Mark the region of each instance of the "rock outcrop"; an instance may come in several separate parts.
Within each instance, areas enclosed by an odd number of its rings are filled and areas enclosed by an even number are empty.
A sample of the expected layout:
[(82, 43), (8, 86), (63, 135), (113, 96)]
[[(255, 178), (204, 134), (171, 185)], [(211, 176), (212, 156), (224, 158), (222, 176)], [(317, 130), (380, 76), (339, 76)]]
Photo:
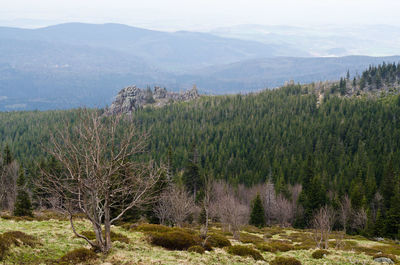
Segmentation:
[(129, 114), (140, 108), (151, 105), (156, 107), (160, 107), (171, 103), (178, 102), (194, 100), (200, 96), (195, 85), (192, 89), (182, 92), (178, 93), (174, 92), (168, 92), (165, 88), (155, 87), (153, 91), (149, 86), (147, 89), (142, 89), (137, 87), (134, 85), (122, 89), (118, 94), (111, 106), (107, 108), (105, 114), (109, 115), (125, 113), (123, 114)]

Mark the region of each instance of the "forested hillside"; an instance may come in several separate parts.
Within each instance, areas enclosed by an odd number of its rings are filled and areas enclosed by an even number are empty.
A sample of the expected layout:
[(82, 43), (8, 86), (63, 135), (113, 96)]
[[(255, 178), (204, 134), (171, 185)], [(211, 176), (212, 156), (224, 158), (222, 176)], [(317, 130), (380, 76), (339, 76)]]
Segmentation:
[[(137, 112), (133, 117), (139, 128), (150, 132), (149, 151), (154, 159), (166, 159), (169, 146), (173, 150), (172, 155), (174, 168), (178, 171), (183, 168), (191, 151), (192, 145), (196, 145), (203, 169), (213, 171), (216, 177), (239, 183), (253, 184), (264, 180), (270, 176), (275, 180), (282, 179), (292, 183), (300, 180), (308, 157), (311, 156), (314, 163), (314, 171), (324, 180), (325, 184), (335, 188), (346, 189), (354, 177), (359, 176), (363, 179), (367, 176), (374, 177), (379, 184), (386, 165), (391, 159), (396, 171), (399, 163), (400, 131), (399, 121), (397, 117), (400, 113), (400, 99), (396, 96), (379, 99), (349, 99), (333, 96), (325, 98), (323, 103), (317, 106), (317, 98), (312, 94), (308, 94), (299, 86), (293, 86), (271, 91), (266, 91), (258, 94), (211, 97), (204, 97), (194, 102), (170, 105), (160, 109), (147, 108)], [(78, 110), (69, 111), (21, 112), (1, 113), (0, 128), (2, 145), (9, 144), (17, 157), (24, 163), (37, 160), (46, 155), (40, 147), (47, 144), (49, 132), (55, 129), (63, 127), (63, 119), (73, 119)]]
[[(270, 91), (265, 91), (257, 94), (224, 96), (204, 96), (191, 102), (173, 104), (160, 108), (142, 108), (131, 116), (139, 131), (149, 131), (148, 151), (147, 156), (156, 161), (163, 161), (169, 164), (173, 175), (177, 177), (187, 174), (187, 167), (193, 156), (198, 156), (197, 163), (201, 173), (206, 173), (235, 185), (241, 183), (250, 186), (271, 180), (275, 185), (277, 192), (290, 196), (289, 184), (303, 184), (303, 194), (299, 201), (306, 209), (313, 210), (327, 203), (337, 206), (343, 195), (348, 194), (355, 209), (371, 209), (371, 217), (374, 222), (378, 217), (378, 208), (386, 213), (398, 203), (390, 202), (395, 199), (400, 161), (400, 97), (394, 94), (383, 97), (341, 97), (337, 94), (326, 94), (320, 103), (311, 87), (305, 86), (293, 85)], [(49, 136), (56, 129), (64, 130), (65, 121), (74, 122), (79, 110), (64, 111), (32, 112), (13, 112), (0, 114), (0, 131), (2, 146), (8, 145), (16, 157), (27, 170), (28, 178), (35, 178), (38, 173), (37, 163), (45, 163), (49, 167), (57, 167), (42, 148), (48, 144)], [(380, 205), (383, 197), (384, 207)], [(306, 224), (303, 219), (299, 224)]]

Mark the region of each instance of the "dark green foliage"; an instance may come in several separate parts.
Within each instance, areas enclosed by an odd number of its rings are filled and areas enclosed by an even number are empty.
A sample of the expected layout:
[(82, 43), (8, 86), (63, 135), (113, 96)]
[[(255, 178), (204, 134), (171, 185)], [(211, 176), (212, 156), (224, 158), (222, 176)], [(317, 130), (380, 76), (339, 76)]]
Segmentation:
[(273, 265), (301, 265), (301, 262), (298, 260), (294, 258), (290, 257), (277, 257), (268, 264)]
[(24, 173), (21, 167), (19, 174), (19, 176), (17, 180), (17, 194), (14, 211), (14, 216), (26, 216), (33, 217), (32, 206), (29, 194), (26, 190), (25, 186), (25, 184), (26, 186)]
[(323, 206), (327, 202), (326, 195), (326, 190), (321, 180), (321, 177), (314, 174), (316, 166), (314, 160), (317, 160), (309, 154), (304, 168), (303, 177), (303, 189), (300, 195), (299, 199), (299, 203), (303, 206), (304, 210), (304, 216), (296, 222), (296, 226), (301, 227), (305, 227), (310, 226), (311, 219), (313, 215), (315, 210)]
[(180, 231), (170, 231), (172, 232), (156, 233), (149, 233), (149, 239), (151, 244), (163, 247), (170, 250), (187, 250), (189, 247), (202, 244), (199, 237), (195, 235)]
[(13, 158), (9, 145), (7, 144), (4, 149), (3, 156), (3, 164), (6, 165), (10, 165), (13, 160)]
[[(110, 235), (111, 237), (111, 241), (117, 241), (122, 242), (128, 244), (129, 244), (129, 238), (126, 236), (122, 234), (116, 233), (112, 231), (111, 231)], [(90, 240), (95, 240), (96, 237), (94, 232), (92, 231), (83, 231), (79, 233), (84, 236), (85, 236)], [(104, 236), (104, 231), (103, 234)]]
[(222, 248), (227, 246), (231, 246), (231, 243), (228, 238), (227, 239), (224, 235), (213, 233), (214, 234), (209, 234), (208, 239), (207, 237), (207, 242), (213, 247)]
[(368, 70), (364, 71), (360, 79), (360, 87), (363, 88), (367, 86), (371, 89), (378, 89), (385, 85), (390, 87), (394, 83), (400, 81), (400, 64), (390, 63), (389, 64), (383, 63), (382, 65), (374, 66), (370, 66)]
[(252, 207), (251, 212), (249, 224), (253, 225), (260, 228), (264, 226), (265, 225), (264, 210), (261, 199), (259, 194), (257, 194), (257, 195), (253, 201), (252, 203)]
[[(335, 197), (340, 198), (345, 194), (352, 193), (352, 197), (362, 199), (353, 200), (356, 208), (369, 207), (377, 190), (384, 198), (385, 207), (381, 209), (381, 217), (387, 219), (393, 194), (390, 175), (395, 176), (400, 172), (400, 118), (400, 97), (390, 95), (380, 98), (349, 98), (326, 95), (320, 104), (311, 86), (290, 85), (284, 88), (247, 95), (221, 96), (204, 96), (194, 102), (173, 104), (160, 108), (145, 108), (138, 111), (132, 117), (140, 132), (150, 131), (148, 148), (149, 152), (138, 158), (144, 160), (150, 157), (156, 161), (169, 161), (173, 169), (168, 174), (178, 178), (182, 175), (182, 179), (192, 192), (201, 190), (201, 172), (212, 172), (216, 179), (223, 179), (234, 184), (243, 183), (249, 186), (266, 181), (267, 175), (286, 196), (285, 184), (301, 183), (304, 187), (299, 201), (304, 210), (304, 216), (296, 219), (296, 226), (307, 227), (314, 210), (325, 204), (332, 204), (326, 197), (327, 191), (336, 193)], [(74, 123), (79, 110), (64, 111), (0, 113), (0, 141), (2, 146), (8, 144), (14, 155), (27, 169), (27, 183), (30, 188), (33, 179), (39, 174), (37, 162), (56, 170), (60, 170), (43, 151), (41, 144), (48, 145), (50, 133), (57, 129), (64, 130), (64, 120)], [(374, 76), (380, 76), (383, 86), (394, 79), (398, 80), (399, 66), (391, 64), (369, 69), (360, 82), (365, 82), (370, 87), (370, 81), (375, 84)], [(142, 214), (142, 210), (136, 210), (133, 219)], [(384, 162), (392, 160), (392, 170)], [(33, 188), (33, 200), (38, 193)], [(375, 216), (370, 220), (375, 224)]]
[(264, 259), (260, 252), (250, 247), (246, 246), (239, 245), (235, 245), (233, 246), (227, 247), (227, 251), (229, 254), (241, 256), (247, 256), (252, 257), (256, 260), (264, 260)]
[(200, 172), (199, 163), (198, 165), (199, 160), (197, 150), (196, 143), (193, 143), (191, 149), (191, 153), (183, 174), (183, 181), (188, 191), (196, 195), (197, 195), (197, 192), (201, 189), (202, 183)]
[(56, 263), (56, 264), (65, 265), (72, 265), (82, 263), (86, 263), (92, 261), (97, 258), (97, 257), (96, 253), (89, 249), (83, 248), (78, 248), (67, 253), (59, 259)]
[(13, 214), (16, 216), (28, 216), (33, 217), (32, 206), (29, 195), (26, 191), (21, 189), (22, 190), (19, 190), (17, 194), (14, 212)]
[(400, 232), (400, 180), (397, 180), (393, 190), (394, 190), (394, 193), (392, 197), (391, 196), (390, 207), (388, 211), (387, 210), (387, 215), (385, 221), (385, 235), (389, 237), (394, 238), (398, 236)]
[(187, 251), (190, 252), (197, 252), (195, 253), (203, 254), (205, 251), (205, 249), (201, 246), (196, 245), (194, 246), (189, 247)]
[(323, 257), (329, 254), (329, 251), (320, 249), (318, 250), (317, 250), (312, 253), (312, 257), (315, 259), (320, 259), (325, 258)]
[(385, 233), (385, 217), (383, 215), (381, 210), (379, 209), (377, 214), (375, 223), (374, 228), (374, 235), (377, 236), (383, 236)]

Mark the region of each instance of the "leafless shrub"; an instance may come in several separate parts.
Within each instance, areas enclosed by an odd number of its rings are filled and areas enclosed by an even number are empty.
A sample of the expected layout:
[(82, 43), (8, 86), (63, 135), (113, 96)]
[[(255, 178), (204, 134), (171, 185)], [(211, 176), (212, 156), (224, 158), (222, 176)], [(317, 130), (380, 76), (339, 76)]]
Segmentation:
[(331, 208), (326, 205), (325, 206), (320, 208), (314, 215), (312, 222), (313, 226), (315, 230), (313, 236), (318, 248), (324, 247), (326, 250), (329, 246), (329, 236), (332, 230), (333, 225), (335, 220), (335, 212)]
[[(135, 156), (145, 151), (146, 134), (139, 134), (132, 122), (127, 126), (122, 126), (123, 116), (113, 116), (106, 118), (99, 116), (98, 112), (86, 110), (82, 110), (73, 126), (65, 120), (65, 128), (56, 132), (50, 139), (53, 148), (47, 150), (60, 164), (64, 170), (56, 174), (45, 168), (41, 169), (41, 176), (36, 183), (42, 192), (55, 200), (62, 201), (61, 207), (69, 216), (71, 227), (75, 235), (85, 240), (93, 247), (103, 252), (108, 252), (112, 246), (110, 234), (110, 226), (117, 221), (129, 210), (135, 207), (139, 207), (155, 200), (157, 194), (155, 187), (160, 179), (161, 169), (152, 162), (146, 163), (134, 161)], [(73, 214), (81, 211), (92, 224), (96, 238), (94, 242), (76, 231), (73, 219)], [(111, 218), (111, 210), (118, 214)]]
[(347, 194), (343, 197), (343, 198), (339, 205), (339, 221), (341, 224), (343, 228), (344, 233), (346, 233), (347, 227), (348, 222), (349, 224), (349, 219), (351, 215), (352, 209), (351, 205), (351, 201)]
[(213, 201), (214, 207), (213, 205), (214, 212), (220, 219), (222, 223), (228, 226), (229, 231), (231, 231), (236, 239), (239, 237), (239, 231), (241, 226), (248, 223), (249, 215), (250, 210), (248, 205), (241, 203), (239, 199), (235, 195), (233, 188), (229, 185), (225, 183), (221, 182), (217, 182), (213, 185), (214, 187), (214, 192), (215, 200)]
[(367, 219), (368, 219), (365, 209), (362, 208), (358, 210), (354, 210), (352, 213), (352, 217), (351, 228), (357, 230), (361, 230), (365, 228), (367, 223)]
[(154, 210), (157, 216), (163, 224), (168, 221), (173, 224), (179, 227), (183, 225), (184, 221), (194, 212), (195, 208), (193, 197), (186, 190), (184, 186), (178, 185), (173, 184), (163, 192), (159, 201)]

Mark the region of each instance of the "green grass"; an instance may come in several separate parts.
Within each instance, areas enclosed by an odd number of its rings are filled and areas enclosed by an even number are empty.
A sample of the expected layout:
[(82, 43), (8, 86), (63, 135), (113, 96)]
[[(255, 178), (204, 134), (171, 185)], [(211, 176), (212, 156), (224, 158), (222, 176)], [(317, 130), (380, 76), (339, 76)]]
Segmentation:
[[(298, 259), (304, 264), (321, 264), (321, 260), (312, 258), (315, 247), (304, 249), (295, 248), (289, 251), (272, 253), (260, 250), (261, 255), (265, 261), (260, 260), (256, 261), (251, 257), (232, 255), (228, 253), (226, 248), (215, 248), (211, 251), (207, 251), (203, 254), (185, 251), (173, 251), (160, 247), (151, 245), (148, 241), (146, 232), (115, 226), (112, 231), (130, 240), (125, 242), (115, 241), (111, 253), (106, 256), (99, 254), (97, 259), (89, 261), (93, 265), (106, 263), (115, 264), (227, 264), (231, 265), (242, 264), (266, 264), (278, 257), (292, 257)], [(4, 264), (30, 264), (35, 265), (42, 264), (46, 265), (58, 260), (70, 251), (81, 248), (88, 248), (88, 244), (83, 240), (75, 237), (71, 230), (68, 221), (55, 219), (38, 221), (30, 221), (6, 219), (0, 218), (0, 234), (11, 231), (21, 231), (33, 236), (38, 240), (38, 244), (31, 247), (27, 245), (13, 246), (3, 261)], [(399, 260), (400, 246), (391, 241), (379, 242), (370, 241), (364, 238), (357, 238), (345, 237), (346, 247), (341, 250), (330, 248), (329, 253), (323, 260), (325, 265), (344, 264), (379, 264), (373, 262), (372, 255), (375, 253), (364, 253), (363, 249), (372, 249), (384, 252), (386, 254), (395, 254)], [(225, 236), (234, 245), (241, 245), (256, 249), (257, 240), (252, 236), (258, 236), (266, 244), (282, 240), (286, 242), (291, 242), (293, 246), (299, 245), (305, 242), (310, 245), (310, 238), (307, 231), (275, 228), (259, 229), (247, 228), (248, 232), (243, 233), (247, 235), (252, 235), (246, 243), (234, 240), (227, 232)], [(81, 219), (76, 221), (78, 231), (90, 231), (91, 227), (90, 223)], [(266, 233), (273, 234), (273, 238), (263, 238)], [(212, 227), (213, 234), (221, 231), (216, 227)], [(158, 229), (148, 227), (142, 230)], [(164, 228), (160, 229), (169, 230)]]

